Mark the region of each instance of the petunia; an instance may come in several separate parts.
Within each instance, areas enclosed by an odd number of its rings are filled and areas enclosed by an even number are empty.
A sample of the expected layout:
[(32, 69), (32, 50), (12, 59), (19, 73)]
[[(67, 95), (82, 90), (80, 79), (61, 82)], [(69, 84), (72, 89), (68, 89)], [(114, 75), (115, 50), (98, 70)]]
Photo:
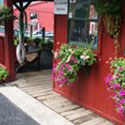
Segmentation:
[(74, 60), (74, 57), (72, 55), (71, 60)]
[(63, 79), (66, 81), (64, 82), (68, 82), (68, 78)]
[(125, 103), (125, 99), (121, 99), (121, 104)]
[(123, 70), (123, 67), (119, 67), (119, 71)]
[(73, 87), (74, 85), (73, 81), (71, 84), (70, 82), (70, 86)]
[(122, 96), (125, 96), (125, 92), (122, 88), (119, 94), (120, 98)]
[(77, 60), (74, 60), (74, 63), (77, 63)]

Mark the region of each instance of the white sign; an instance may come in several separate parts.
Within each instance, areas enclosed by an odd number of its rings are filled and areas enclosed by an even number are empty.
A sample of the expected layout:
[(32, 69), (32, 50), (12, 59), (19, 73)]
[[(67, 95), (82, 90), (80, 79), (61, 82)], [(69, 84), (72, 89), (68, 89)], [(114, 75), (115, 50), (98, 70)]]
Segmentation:
[(66, 15), (68, 12), (68, 0), (54, 0), (54, 14), (61, 15)]
[(76, 0), (70, 0), (70, 3), (76, 3)]

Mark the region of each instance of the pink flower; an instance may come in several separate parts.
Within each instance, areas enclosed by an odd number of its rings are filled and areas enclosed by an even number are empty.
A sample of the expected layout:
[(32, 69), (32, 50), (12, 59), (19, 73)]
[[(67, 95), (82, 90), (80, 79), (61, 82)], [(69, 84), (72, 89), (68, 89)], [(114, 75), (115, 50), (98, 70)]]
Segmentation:
[(119, 94), (120, 98), (122, 96), (125, 96), (125, 92), (122, 88)]
[(119, 94), (119, 96), (124, 96), (125, 94), (125, 92), (122, 88)]
[(60, 86), (57, 86), (58, 91), (60, 88)]
[(69, 65), (68, 70), (69, 71), (71, 69)]
[(74, 60), (74, 57), (72, 55), (71, 60)]
[(120, 67), (119, 70), (120, 71), (124, 68), (122, 67)]
[(71, 84), (70, 82), (70, 86), (73, 87), (74, 85), (73, 81)]
[(68, 82), (68, 78), (63, 79), (66, 81), (64, 82)]
[(121, 99), (121, 104), (125, 103), (125, 99)]
[(58, 59), (58, 62), (62, 61), (60, 60), (62, 59)]
[(65, 81), (62, 80), (59, 82), (63, 83)]
[(113, 84), (113, 87), (116, 88), (118, 86), (115, 84)]
[(123, 109), (121, 107), (119, 110), (120, 115), (121, 114), (123, 114)]
[(74, 63), (77, 63), (77, 60), (74, 60)]
[(64, 67), (64, 63), (60, 66), (63, 68)]
[(116, 93), (113, 93), (113, 96), (116, 96)]
[(66, 62), (66, 66), (68, 66), (68, 62)]
[(58, 86), (60, 83), (60, 81), (57, 81)]

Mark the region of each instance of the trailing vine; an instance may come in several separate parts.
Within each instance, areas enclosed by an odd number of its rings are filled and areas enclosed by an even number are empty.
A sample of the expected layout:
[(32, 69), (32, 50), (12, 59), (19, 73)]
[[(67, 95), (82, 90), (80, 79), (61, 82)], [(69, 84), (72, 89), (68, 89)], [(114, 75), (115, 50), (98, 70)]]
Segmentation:
[(120, 33), (120, 30), (122, 22), (122, 13), (120, 4), (118, 0), (94, 0), (94, 3), (93, 3), (95, 7), (95, 9), (99, 15), (100, 17), (100, 21), (102, 21), (106, 30), (106, 31), (114, 40), (116, 51), (116, 55), (117, 53), (117, 49), (119, 46), (118, 42), (118, 38)]

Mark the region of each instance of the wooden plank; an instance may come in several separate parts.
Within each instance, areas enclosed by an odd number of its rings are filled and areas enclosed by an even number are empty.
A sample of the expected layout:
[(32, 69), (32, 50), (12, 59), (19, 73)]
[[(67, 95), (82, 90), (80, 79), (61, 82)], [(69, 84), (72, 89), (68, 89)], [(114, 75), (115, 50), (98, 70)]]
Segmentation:
[(82, 107), (79, 108), (74, 110), (72, 110), (66, 111), (61, 113), (62, 116), (66, 116), (76, 114), (76, 113), (85, 111), (86, 109)]
[(116, 124), (106, 120), (104, 121), (103, 122), (98, 124), (99, 125), (116, 125)]
[(71, 121), (81, 117), (86, 116), (92, 113), (92, 111), (88, 110), (84, 110), (86, 111), (75, 113), (77, 114), (73, 114), (65, 117), (69, 120), (71, 120)]
[(96, 125), (102, 122), (104, 122), (104, 119), (100, 117), (98, 118), (96, 118), (83, 123), (79, 124), (80, 125)]
[(70, 110), (73, 110), (80, 107), (79, 105), (71, 105), (64, 107), (63, 108), (61, 107), (54, 110), (59, 113)]

